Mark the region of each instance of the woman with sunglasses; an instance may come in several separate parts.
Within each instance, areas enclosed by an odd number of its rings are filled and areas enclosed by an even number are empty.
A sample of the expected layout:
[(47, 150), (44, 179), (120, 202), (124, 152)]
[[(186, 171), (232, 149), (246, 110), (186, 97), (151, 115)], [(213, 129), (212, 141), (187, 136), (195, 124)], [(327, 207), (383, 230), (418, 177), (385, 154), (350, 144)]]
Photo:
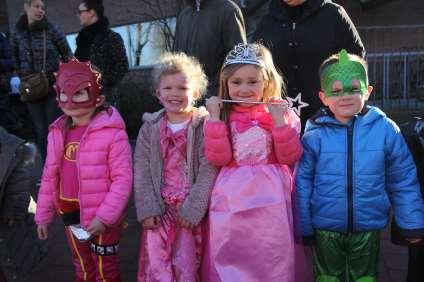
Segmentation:
[(77, 14), (79, 18), (82, 28), (78, 34), (76, 42), (77, 47), (75, 53), (75, 57), (80, 61), (89, 61), (101, 71), (102, 75), (102, 83), (104, 88), (102, 94), (106, 96), (106, 101), (119, 108), (119, 101), (116, 86), (124, 76), (128, 70), (128, 62), (124, 45), (121, 36), (109, 28), (109, 22), (107, 18), (104, 14), (103, 0), (83, 0), (79, 5)]

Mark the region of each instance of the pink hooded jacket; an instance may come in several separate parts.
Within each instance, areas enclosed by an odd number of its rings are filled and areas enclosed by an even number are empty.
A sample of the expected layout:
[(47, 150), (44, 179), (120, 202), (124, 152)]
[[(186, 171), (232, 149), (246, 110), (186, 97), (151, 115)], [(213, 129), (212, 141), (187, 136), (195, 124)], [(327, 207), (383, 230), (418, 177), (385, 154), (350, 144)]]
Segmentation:
[[(114, 226), (120, 223), (125, 214), (127, 205), (132, 189), (132, 168), (131, 149), (125, 129), (125, 123), (116, 108), (110, 107), (94, 116), (80, 142), (79, 149), (76, 159), (79, 185), (80, 220), (82, 227), (88, 227), (95, 216), (107, 226)], [(61, 163), (64, 149), (64, 132), (66, 117), (62, 116), (51, 125), (48, 137), (48, 152), (43, 172), (40, 191), (39, 190), (35, 220), (37, 224), (47, 224), (52, 222), (57, 205), (60, 179), (59, 179)]]

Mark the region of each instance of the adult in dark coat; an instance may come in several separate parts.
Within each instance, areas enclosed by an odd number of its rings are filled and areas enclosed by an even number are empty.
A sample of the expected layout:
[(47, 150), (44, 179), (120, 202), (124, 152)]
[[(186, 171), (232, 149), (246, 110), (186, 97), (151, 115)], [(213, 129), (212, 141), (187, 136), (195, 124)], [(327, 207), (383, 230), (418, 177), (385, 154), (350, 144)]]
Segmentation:
[[(31, 187), (35, 184), (32, 176), (33, 162), (35, 149), (32, 148), (21, 139), (9, 133), (0, 126), (0, 221), (0, 238), (2, 241), (9, 240), (8, 236), (9, 230), (17, 223), (22, 223), (25, 219), (28, 212), (28, 208), (30, 200), (30, 193)], [(5, 278), (19, 275), (14, 267), (14, 261), (10, 261), (13, 254), (17, 250), (10, 250), (10, 246), (15, 246), (15, 242), (7, 241), (7, 244), (0, 244), (0, 281), (6, 281)]]
[(109, 28), (109, 22), (106, 16), (104, 16), (104, 8), (102, 0), (83, 0), (80, 4), (78, 8), (80, 23), (83, 27), (78, 34), (76, 41), (77, 47), (75, 53), (75, 57), (81, 61), (91, 61), (92, 64), (99, 69), (102, 74), (102, 83), (103, 87), (102, 94), (106, 96), (107, 101), (114, 106), (119, 106), (119, 96), (117, 92), (117, 85), (128, 71), (129, 66), (124, 44), (120, 35)]
[(331, 55), (337, 53), (342, 49), (346, 49), (350, 53), (356, 54), (363, 57), (365, 53), (364, 47), (356, 29), (343, 7), (328, 0), (271, 0), (268, 15), (263, 17), (253, 36), (254, 40), (263, 40), (264, 44), (270, 48), (275, 63), (282, 72), (287, 81), (288, 96), (295, 98), (300, 92), (303, 100), (311, 106), (302, 109), (301, 118), (303, 127), (306, 122), (322, 105), (318, 96), (320, 85), (318, 71), (320, 64)]
[[(60, 60), (66, 60), (73, 55), (64, 35), (57, 26), (48, 21), (45, 15), (45, 10), (44, 1), (40, 0), (25, 0), (24, 6), (25, 14), (20, 17), (16, 25), (16, 28), (11, 37), (12, 53), (15, 63), (15, 67), (20, 77), (30, 74), (40, 72), (43, 66), (44, 32), (46, 30), (46, 66), (45, 71), (50, 84), (53, 85), (54, 81), (54, 73), (58, 68)], [(52, 87), (48, 96), (45, 100), (35, 103), (27, 103), (28, 109), (35, 127), (37, 135), (37, 145), (44, 161), (46, 154), (48, 126), (62, 113), (57, 106), (55, 92)]]
[(242, 13), (239, 7), (233, 2), (229, 0), (186, 0), (187, 5), (180, 13), (177, 18), (174, 47), (174, 51), (180, 51), (197, 58), (204, 67), (209, 80), (206, 96), (213, 96), (218, 94), (219, 82), (219, 72), (226, 55), (237, 43), (246, 43), (246, 34), (244, 21)]

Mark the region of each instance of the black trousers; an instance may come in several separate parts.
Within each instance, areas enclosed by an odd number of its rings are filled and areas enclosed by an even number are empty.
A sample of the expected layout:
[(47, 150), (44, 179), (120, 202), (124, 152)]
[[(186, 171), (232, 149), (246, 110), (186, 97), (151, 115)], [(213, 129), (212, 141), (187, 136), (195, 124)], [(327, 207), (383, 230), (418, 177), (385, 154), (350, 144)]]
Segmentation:
[(423, 282), (424, 280), (424, 246), (420, 245), (421, 246), (410, 246), (408, 250), (409, 258), (408, 265), (407, 282)]

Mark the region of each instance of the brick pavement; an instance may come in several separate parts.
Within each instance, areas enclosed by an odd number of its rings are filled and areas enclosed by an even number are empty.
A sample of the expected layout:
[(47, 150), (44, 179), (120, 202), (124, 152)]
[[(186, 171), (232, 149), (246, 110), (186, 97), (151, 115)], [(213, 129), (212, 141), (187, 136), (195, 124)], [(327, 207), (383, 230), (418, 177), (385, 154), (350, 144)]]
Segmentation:
[[(54, 282), (58, 281), (63, 282), (73, 282), (74, 278), (73, 269), (70, 252), (67, 246), (65, 235), (63, 229), (63, 225), (57, 217), (49, 229), (48, 254), (41, 263), (32, 271), (31, 276), (28, 282), (43, 282), (45, 281)], [(406, 277), (407, 265), (407, 248), (394, 245), (390, 242), (390, 234), (388, 228), (381, 233), (380, 269), (380, 276), (378, 282), (404, 282)], [(140, 224), (137, 223), (133, 199), (131, 199), (127, 222), (128, 226), (123, 235), (120, 247), (121, 271), (123, 282), (132, 282), (136, 281), (140, 228)], [(40, 173), (38, 168), (34, 173)]]
[[(50, 231), (49, 252), (45, 259), (35, 268), (28, 282), (52, 281), (69, 282), (74, 282), (73, 268), (71, 261), (70, 251), (67, 246), (62, 224), (57, 218), (52, 225)], [(382, 232), (380, 263), (380, 275), (379, 282), (401, 282), (405, 281), (407, 265), (407, 249), (391, 244), (388, 231)], [(120, 252), (122, 277), (124, 282), (131, 282), (136, 281), (137, 264), (139, 243), (140, 227), (136, 220), (135, 210), (132, 205), (129, 210), (128, 223), (128, 227), (125, 231), (122, 238)]]

